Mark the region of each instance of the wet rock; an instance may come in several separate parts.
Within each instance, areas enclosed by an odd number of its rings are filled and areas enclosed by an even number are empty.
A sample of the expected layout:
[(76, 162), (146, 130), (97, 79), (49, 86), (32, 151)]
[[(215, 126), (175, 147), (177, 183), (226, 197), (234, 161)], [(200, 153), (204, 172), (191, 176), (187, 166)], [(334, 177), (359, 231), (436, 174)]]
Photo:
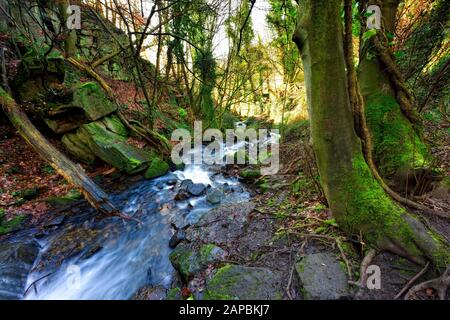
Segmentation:
[(179, 190), (177, 194), (175, 195), (174, 200), (178, 201), (182, 201), (188, 199), (190, 196), (188, 192), (184, 190)]
[(190, 245), (186, 244), (184, 245), (180, 245), (170, 254), (170, 260), (175, 269), (178, 271), (185, 281), (187, 281), (193, 277), (197, 273), (205, 269), (210, 264), (224, 260), (226, 253), (224, 250), (212, 244), (203, 245), (199, 248), (194, 248)]
[(195, 228), (188, 228), (186, 235), (188, 241), (200, 241), (210, 243), (214, 243), (218, 245), (224, 244), (228, 244), (244, 235), (246, 231), (245, 229), (248, 224), (247, 219), (248, 215), (252, 212), (255, 207), (255, 204), (251, 202), (241, 202), (237, 203), (222, 205), (211, 210), (201, 218), (198, 222), (199, 227)]
[(190, 194), (194, 196), (198, 196), (203, 195), (206, 191), (206, 187), (204, 184), (200, 183), (192, 183), (187, 186), (187, 190)]
[(171, 238), (169, 242), (169, 247), (173, 249), (174, 248), (182, 241), (186, 239), (186, 234), (184, 230), (180, 229), (175, 232), (175, 233)]
[(140, 289), (136, 292), (132, 298), (132, 300), (162, 300), (166, 299), (167, 295), (167, 291), (164, 287), (158, 286), (147, 286)]
[(295, 266), (302, 288), (303, 298), (309, 300), (331, 300), (343, 298), (349, 296), (348, 279), (345, 269), (335, 257), (329, 253), (314, 253), (306, 256), (299, 262)]
[(180, 190), (187, 191), (188, 191), (188, 186), (194, 183), (193, 182), (193, 181), (189, 179), (185, 179), (187, 180), (183, 180), (180, 184)]
[(223, 192), (218, 189), (211, 189), (211, 190), (207, 192), (206, 200), (210, 203), (213, 204), (219, 204), (222, 200), (224, 196)]
[(207, 280), (205, 293), (203, 298), (206, 300), (270, 300), (282, 299), (283, 293), (281, 275), (265, 268), (248, 267), (236, 265), (226, 265), (218, 270), (211, 278)]
[(39, 245), (34, 241), (26, 243), (23, 242), (19, 243), (4, 243), (0, 244), (0, 300), (5, 299), (22, 299), (24, 292), (28, 275), (39, 252)]

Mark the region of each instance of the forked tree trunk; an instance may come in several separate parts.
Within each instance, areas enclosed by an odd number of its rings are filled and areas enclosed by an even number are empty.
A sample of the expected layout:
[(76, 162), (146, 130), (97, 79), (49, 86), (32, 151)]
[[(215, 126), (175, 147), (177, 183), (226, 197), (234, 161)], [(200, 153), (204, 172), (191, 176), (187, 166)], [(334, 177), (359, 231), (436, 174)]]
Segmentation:
[(340, 227), (351, 234), (358, 235), (362, 234), (366, 242), (379, 248), (388, 250), (422, 264), (426, 259), (430, 259), (439, 266), (449, 265), (450, 259), (448, 248), (441, 238), (427, 230), (422, 224), (389, 198), (374, 178), (364, 159), (360, 142), (355, 132), (348, 91), (342, 37), (342, 23), (339, 16), (341, 0), (299, 0), (299, 18), (294, 40), (302, 54), (309, 110), (311, 121), (311, 137), (322, 184), (330, 207)]
[(88, 202), (95, 208), (101, 212), (110, 215), (119, 214), (119, 212), (111, 202), (107, 194), (88, 177), (82, 168), (74, 163), (49, 143), (41, 133), (36, 129), (27, 116), (19, 107), (10, 95), (0, 87), (0, 105), (11, 122), (20, 134), (39, 155), (46, 161), (61, 175), (70, 183), (71, 183), (81, 190)]
[[(362, 95), (366, 104), (365, 112), (373, 143), (373, 154), (381, 175), (385, 178), (394, 182), (392, 186), (401, 191), (410, 191), (420, 179), (420, 175), (428, 172), (427, 168), (430, 163), (430, 156), (427, 148), (414, 125), (418, 125), (417, 114), (413, 107), (414, 102), (396, 63), (395, 59), (388, 45), (387, 35), (394, 35), (395, 29), (396, 13), (400, 0), (384, 0), (380, 1), (370, 0), (365, 2), (369, 5), (381, 5), (382, 29), (373, 37), (361, 43), (360, 62), (358, 69), (358, 78)], [(362, 32), (366, 31), (365, 21), (362, 25)], [(406, 184), (410, 180), (409, 190)], [(419, 175), (415, 182), (414, 175)]]

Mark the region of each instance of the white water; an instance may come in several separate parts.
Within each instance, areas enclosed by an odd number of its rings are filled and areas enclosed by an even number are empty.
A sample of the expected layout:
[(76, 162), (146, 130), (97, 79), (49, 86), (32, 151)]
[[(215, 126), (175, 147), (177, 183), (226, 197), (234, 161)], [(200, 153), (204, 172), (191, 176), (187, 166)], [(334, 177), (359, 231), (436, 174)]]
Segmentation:
[[(29, 290), (26, 299), (78, 300), (83, 299), (129, 299), (140, 288), (146, 285), (159, 285), (167, 287), (171, 284), (173, 269), (169, 260), (170, 249), (168, 243), (172, 235), (171, 221), (182, 216), (189, 223), (196, 223), (211, 207), (206, 201), (204, 197), (191, 198), (186, 201), (174, 203), (173, 198), (177, 192), (164, 182), (170, 176), (166, 176), (152, 181), (145, 181), (134, 188), (125, 192), (117, 197), (117, 201), (126, 201), (122, 212), (135, 216), (142, 222), (140, 226), (133, 222), (125, 222), (116, 219), (111, 228), (117, 228), (122, 231), (117, 235), (108, 238), (102, 245), (102, 249), (87, 259), (82, 259), (81, 255), (65, 260), (59, 268), (32, 273), (29, 277), (27, 287), (48, 273), (53, 271), (51, 275), (38, 281), (34, 289)], [(222, 184), (237, 185), (237, 179), (226, 179), (199, 166), (187, 166), (184, 171), (178, 171), (173, 174), (179, 180), (190, 179), (195, 183), (209, 184), (215, 187)], [(50, 237), (43, 241), (43, 252), (56, 245), (56, 237)], [(239, 200), (229, 196), (222, 202), (243, 200), (248, 196), (245, 192), (239, 194)], [(110, 232), (107, 226), (99, 232)], [(188, 210), (188, 204), (194, 207)]]

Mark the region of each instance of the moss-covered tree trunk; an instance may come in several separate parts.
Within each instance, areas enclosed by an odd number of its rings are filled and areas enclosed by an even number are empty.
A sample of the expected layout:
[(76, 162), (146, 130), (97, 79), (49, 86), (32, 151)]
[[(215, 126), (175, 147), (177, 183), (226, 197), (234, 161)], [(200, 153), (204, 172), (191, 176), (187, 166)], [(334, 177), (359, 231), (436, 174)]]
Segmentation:
[(63, 154), (49, 143), (41, 133), (36, 129), (27, 116), (19, 107), (10, 95), (0, 87), (0, 105), (11, 122), (20, 134), (41, 157), (46, 161), (60, 174), (69, 182), (73, 184), (82, 191), (85, 197), (92, 206), (103, 213), (111, 215), (119, 213), (115, 206), (111, 203), (107, 194), (92, 181), (86, 174), (82, 168), (71, 161)]
[(420, 222), (391, 200), (373, 177), (371, 171), (365, 161), (361, 149), (361, 144), (355, 132), (348, 91), (342, 37), (342, 24), (339, 13), (341, 0), (300, 0), (298, 24), (294, 39), (301, 53), (304, 67), (308, 103), (311, 121), (311, 132), (312, 142), (322, 183), (327, 200), (340, 227), (352, 234), (362, 234), (367, 242), (380, 248), (389, 250), (422, 264), (426, 259), (430, 259), (440, 266), (448, 264), (450, 255), (446, 246), (441, 239), (426, 229)]
[[(429, 171), (424, 169), (429, 165), (430, 159), (429, 151), (418, 133), (412, 122), (417, 122), (417, 115), (413, 107), (413, 100), (408, 90), (390, 49), (389, 44), (393, 39), (397, 10), (400, 0), (385, 0), (379, 1), (372, 0), (366, 1), (367, 5), (381, 5), (382, 21), (382, 29), (375, 35), (366, 40), (362, 40), (360, 54), (360, 63), (358, 69), (358, 77), (361, 93), (365, 102), (365, 111), (368, 127), (372, 136), (373, 148), (372, 153), (380, 173), (386, 179), (398, 190), (405, 191), (407, 181), (413, 185), (420, 180), (422, 174)], [(365, 21), (363, 21), (362, 32), (369, 36)]]

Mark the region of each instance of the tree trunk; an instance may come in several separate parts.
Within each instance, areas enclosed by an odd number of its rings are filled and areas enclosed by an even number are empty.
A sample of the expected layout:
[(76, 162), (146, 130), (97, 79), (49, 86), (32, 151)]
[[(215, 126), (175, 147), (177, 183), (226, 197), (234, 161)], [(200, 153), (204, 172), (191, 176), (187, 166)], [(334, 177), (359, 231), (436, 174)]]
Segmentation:
[(63, 0), (58, 2), (57, 1), (58, 7), (58, 8), (61, 19), (62, 30), (64, 30), (64, 35), (65, 33), (66, 38), (64, 42), (65, 46), (65, 53), (66, 57), (73, 57), (76, 53), (76, 46), (77, 38), (76, 31), (74, 30), (69, 30), (67, 27), (67, 20), (69, 16), (67, 11), (70, 4), (70, 0)]
[(355, 132), (348, 90), (342, 39), (342, 24), (340, 18), (340, 0), (299, 0), (299, 18), (294, 40), (302, 54), (309, 110), (311, 121), (311, 136), (322, 185), (330, 207), (340, 227), (353, 235), (363, 235), (366, 242), (381, 249), (386, 249), (422, 264), (426, 259), (430, 259), (439, 266), (449, 265), (450, 257), (446, 245), (441, 238), (427, 230), (420, 222), (391, 200), (375, 179), (364, 159), (360, 141)]
[(120, 213), (110, 201), (108, 195), (100, 188), (87, 176), (82, 168), (71, 161), (63, 154), (50, 144), (40, 132), (36, 129), (27, 116), (19, 107), (9, 94), (0, 87), (0, 104), (8, 118), (20, 134), (41, 157), (46, 161), (61, 175), (69, 182), (73, 184), (80, 189), (89, 203), (95, 208), (103, 213), (111, 215)]
[[(365, 111), (367, 122), (373, 141), (373, 151), (374, 159), (382, 176), (389, 180), (395, 180), (393, 187), (403, 192), (407, 188), (408, 176), (412, 177), (416, 174), (423, 172), (430, 162), (430, 157), (428, 149), (419, 135), (411, 120), (417, 122), (416, 113), (412, 106), (413, 100), (407, 88), (386, 40), (385, 33), (394, 34), (396, 14), (399, 0), (382, 0), (381, 4), (383, 27), (375, 36), (361, 44), (360, 61), (358, 72), (358, 78), (362, 95), (366, 106)], [(368, 1), (368, 5), (380, 3), (380, 1)], [(366, 31), (364, 22), (361, 30)], [(414, 180), (409, 182), (415, 184)]]

